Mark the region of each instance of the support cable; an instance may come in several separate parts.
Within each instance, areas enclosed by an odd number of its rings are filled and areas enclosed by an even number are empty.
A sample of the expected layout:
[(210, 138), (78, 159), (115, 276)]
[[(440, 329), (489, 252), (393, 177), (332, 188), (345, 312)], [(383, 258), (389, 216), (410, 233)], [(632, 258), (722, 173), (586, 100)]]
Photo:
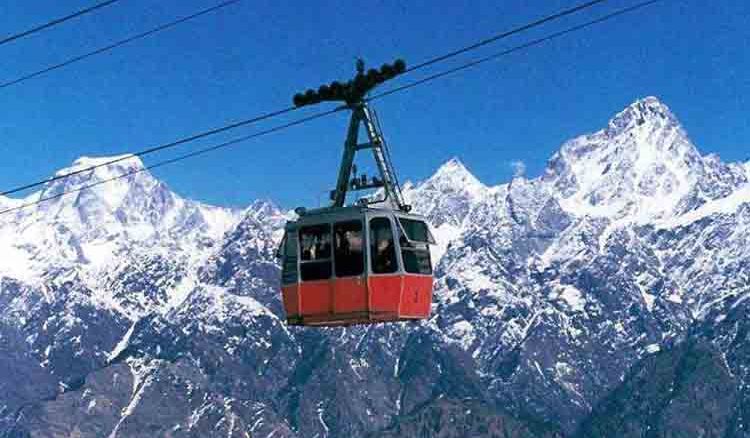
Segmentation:
[(651, 5), (664, 0), (648, 0), (629, 7), (623, 8), (598, 18), (531, 41), (466, 63), (442, 72), (437, 73), (398, 87), (371, 96), (366, 100), (370, 101), (382, 98), (432, 81), (476, 66), (544, 43), (560, 37), (589, 27), (609, 20), (616, 17)]
[(149, 30), (118, 41), (90, 52), (71, 58), (67, 60), (19, 77), (15, 79), (0, 83), (0, 90), (40, 76), (86, 59), (112, 50), (138, 40), (143, 39), (157, 33), (168, 29), (196, 18), (239, 2), (240, 0), (228, 0), (211, 7), (158, 26)]
[(141, 157), (150, 154), (168, 149), (203, 138), (268, 119), (294, 111), (298, 108), (293, 107), (289, 107), (284, 109), (268, 113), (196, 134), (168, 143), (148, 148), (132, 154), (127, 154), (111, 160), (63, 174), (54, 176), (47, 179), (20, 186), (0, 193), (0, 196), (4, 196), (33, 188), (76, 175), (94, 170), (100, 167), (108, 166), (128, 159), (132, 157)]
[(498, 34), (473, 44), (457, 50), (435, 57), (406, 69), (405, 73), (417, 70), (473, 50), (511, 36), (559, 19), (579, 12), (609, 0), (592, 0), (534, 21), (525, 25)]
[(94, 11), (117, 2), (118, 0), (108, 0), (77, 11), (68, 15), (58, 18), (24, 31), (0, 39), (0, 46), (44, 30)]

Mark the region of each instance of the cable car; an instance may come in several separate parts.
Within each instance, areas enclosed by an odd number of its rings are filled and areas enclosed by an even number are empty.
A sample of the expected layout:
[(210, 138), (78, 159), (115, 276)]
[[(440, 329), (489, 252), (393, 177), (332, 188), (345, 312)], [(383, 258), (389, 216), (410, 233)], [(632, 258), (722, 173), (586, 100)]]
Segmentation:
[[(385, 64), (378, 75), (371, 70), (364, 74), (364, 63), (358, 61), (356, 78), (344, 84), (335, 82), (316, 93), (312, 90), (294, 96), (295, 105), (299, 106), (326, 101), (342, 100), (352, 112), (336, 189), (331, 192), (332, 204), (328, 207), (309, 210), (302, 208), (295, 209), (298, 219), (288, 221), (278, 253), (282, 264), (281, 290), (288, 325), (334, 326), (428, 319), (431, 310), (433, 282), (430, 247), (435, 241), (424, 218), (410, 212), (411, 208), (404, 201), (377, 118), (368, 106), (365, 96), (374, 86), (406, 70), (403, 61), (396, 61), (393, 66)], [(369, 178), (365, 175), (358, 175), (354, 160), (356, 152), (366, 149), (371, 150), (381, 176)], [(346, 205), (347, 192), (378, 189), (381, 196), (361, 198), (352, 205)], [(367, 133), (368, 142), (357, 143), (361, 125)]]
[(282, 243), (282, 282), (283, 300), (289, 324), (304, 325), (344, 325), (348, 324), (423, 319), (429, 317), (432, 298), (432, 271), (429, 246), (434, 241), (425, 222), (421, 217), (388, 209), (365, 206), (351, 206), (321, 211), (305, 212), (298, 220), (289, 222), (286, 227), (286, 236)]

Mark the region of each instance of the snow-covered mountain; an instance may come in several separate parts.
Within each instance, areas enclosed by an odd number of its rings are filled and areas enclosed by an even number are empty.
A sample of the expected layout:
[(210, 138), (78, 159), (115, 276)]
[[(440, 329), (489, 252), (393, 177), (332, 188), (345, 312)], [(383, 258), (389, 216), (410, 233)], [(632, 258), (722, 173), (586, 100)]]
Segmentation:
[[(0, 215), (0, 244), (5, 257), (0, 267), (0, 275), (34, 286), (44, 287), (53, 278), (61, 278), (62, 272), (69, 276), (81, 276), (84, 284), (96, 293), (108, 289), (106, 293), (96, 294), (104, 306), (116, 307), (131, 319), (153, 310), (151, 304), (167, 304), (157, 299), (143, 295), (143, 286), (135, 294), (125, 291), (120, 295), (110, 293), (114, 283), (125, 281), (130, 276), (143, 274), (144, 270), (155, 269), (150, 277), (155, 281), (166, 281), (157, 274), (164, 263), (185, 266), (189, 270), (201, 262), (239, 216), (239, 212), (205, 205), (181, 198), (147, 172), (138, 157), (80, 158), (71, 167), (60, 170), (55, 176), (66, 175), (110, 161), (122, 160), (114, 164), (47, 183), (39, 191), (15, 203), (20, 206), (51, 197), (49, 201)], [(79, 189), (90, 184), (95, 187), (85, 190)], [(133, 267), (138, 267), (139, 274), (133, 274)], [(130, 176), (120, 179), (114, 178), (125, 174)]]
[[(517, 177), (493, 188), (478, 181), (457, 158), (445, 163), (427, 180), (405, 185), (405, 198), (432, 223), (438, 242), (432, 255), (437, 262), (433, 318), (422, 323), (314, 330), (286, 327), (278, 292), (279, 269), (273, 253), (288, 214), (269, 201), (258, 201), (241, 212), (208, 206), (179, 197), (146, 171), (136, 157), (49, 184), (25, 199), (0, 199), (4, 210), (128, 173), (130, 177), (0, 216), (0, 368), (12, 371), (0, 375), (0, 437), (58, 434), (82, 436), (204, 436), (321, 437), (420, 434), (432, 436), (492, 435), (506, 437), (561, 436), (644, 436), (648, 430), (668, 430), (682, 413), (668, 406), (690, 403), (691, 415), (679, 424), (687, 434), (702, 430), (705, 436), (748, 436), (749, 408), (746, 306), (750, 299), (750, 163), (723, 163), (717, 156), (701, 154), (669, 108), (654, 97), (646, 97), (617, 113), (603, 130), (567, 141), (538, 178)], [(57, 174), (66, 174), (113, 158), (83, 158)], [(640, 389), (667, 385), (675, 391), (652, 391), (640, 405), (630, 401)], [(721, 392), (694, 383), (703, 378), (715, 379)]]
[(466, 168), (458, 158), (453, 158), (441, 166), (432, 177), (416, 185), (412, 183), (407, 183), (404, 188), (404, 194), (406, 201), (412, 205), (413, 209), (426, 217), (432, 226), (438, 244), (433, 249), (433, 255), (437, 260), (445, 253), (448, 244), (456, 238), (466, 226), (466, 221), (472, 208), (490, 195), (490, 189), (480, 182)]

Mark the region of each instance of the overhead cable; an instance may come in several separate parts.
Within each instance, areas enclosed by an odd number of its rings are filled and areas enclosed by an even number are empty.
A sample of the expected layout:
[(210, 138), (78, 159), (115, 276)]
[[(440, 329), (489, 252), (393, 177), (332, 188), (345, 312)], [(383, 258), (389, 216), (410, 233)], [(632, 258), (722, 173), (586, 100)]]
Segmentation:
[(77, 11), (68, 15), (58, 18), (32, 28), (0, 39), (0, 46), (36, 33), (81, 16), (117, 2), (118, 0), (108, 0)]
[(559, 19), (582, 11), (598, 4), (605, 2), (609, 0), (593, 0), (587, 2), (545, 17), (507, 31), (505, 31), (470, 45), (430, 59), (423, 62), (407, 68), (405, 72), (406, 73), (420, 69), (456, 56), (460, 55), (506, 38)]
[(620, 9), (593, 20), (577, 25), (571, 27), (505, 50), (480, 58), (471, 61), (458, 66), (420, 79), (412, 82), (368, 97), (368, 100), (374, 100), (418, 86), (432, 81), (476, 66), (544, 43), (560, 37), (589, 27), (609, 20), (621, 15), (646, 7), (664, 0), (649, 0), (624, 8)]
[(293, 107), (289, 107), (284, 109), (268, 113), (248, 119), (226, 125), (176, 140), (168, 143), (155, 146), (130, 154), (126, 154), (98, 164), (83, 168), (63, 174), (14, 188), (0, 193), (0, 196), (4, 196), (40, 186), (55, 181), (68, 178), (75, 175), (92, 171), (98, 168), (108, 166), (122, 161), (134, 156), (140, 157), (168, 149), (203, 138), (268, 119), (296, 110), (298, 108)]
[(80, 55), (31, 73), (26, 74), (15, 79), (0, 83), (0, 89), (6, 88), (43, 75), (86, 59), (115, 49), (138, 40), (143, 39), (157, 33), (171, 28), (199, 17), (237, 3), (242, 0), (228, 0), (214, 6), (166, 23), (146, 31), (118, 41), (84, 54)]

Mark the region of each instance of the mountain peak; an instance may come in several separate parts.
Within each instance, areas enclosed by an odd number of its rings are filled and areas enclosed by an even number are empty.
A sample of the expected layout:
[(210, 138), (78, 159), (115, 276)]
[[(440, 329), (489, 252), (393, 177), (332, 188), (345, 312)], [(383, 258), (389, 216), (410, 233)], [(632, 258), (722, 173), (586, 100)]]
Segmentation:
[(139, 211), (146, 217), (156, 220), (152, 210), (158, 205), (178, 203), (178, 196), (170, 192), (166, 186), (149, 173), (140, 158), (130, 154), (125, 155), (96, 157), (85, 156), (78, 158), (69, 166), (55, 172), (55, 178), (45, 184), (41, 191), (30, 195), (30, 199), (43, 198), (51, 198), (48, 202), (40, 204), (39, 209), (43, 211), (53, 211), (57, 214), (69, 214), (81, 220), (87, 221), (96, 218), (101, 219), (126, 212)]
[(430, 181), (445, 180), (460, 182), (471, 185), (481, 184), (471, 172), (467, 168), (458, 157), (454, 157), (449, 160), (440, 166), (430, 179)]
[(679, 122), (666, 104), (654, 96), (648, 96), (637, 100), (613, 117), (609, 122), (607, 132), (610, 136), (614, 136), (631, 129), (646, 125), (667, 126), (680, 127)]
[[(122, 198), (129, 191), (137, 186), (142, 187), (152, 187), (160, 184), (151, 174), (147, 172), (144, 164), (139, 157), (130, 154), (125, 155), (96, 157), (83, 156), (75, 160), (70, 166), (60, 169), (54, 174), (55, 178), (44, 186), (43, 192), (45, 196), (58, 194), (63, 192), (78, 191), (88, 186), (92, 186), (92, 190), (82, 194), (86, 197), (88, 193), (96, 193), (108, 197), (116, 193), (116, 198)], [(107, 182), (106, 186), (101, 184)]]
[(138, 167), (144, 167), (142, 160), (138, 156), (128, 153), (130, 154), (125, 154), (113, 156), (92, 157), (86, 156), (81, 156), (74, 162), (74, 166), (100, 166), (115, 161), (119, 163), (126, 163)]
[(444, 193), (452, 193), (457, 192), (468, 194), (473, 197), (479, 196), (486, 191), (487, 187), (473, 175), (462, 162), (459, 158), (453, 157), (438, 168), (438, 170), (428, 179), (418, 186), (422, 189), (426, 189), (433, 190)]
[(680, 201), (690, 193), (703, 171), (704, 159), (691, 141), (670, 109), (656, 97), (650, 96), (636, 101), (614, 116), (606, 128), (593, 134), (585, 135), (566, 142), (559, 153), (551, 159), (544, 179), (553, 181), (557, 189), (564, 197), (566, 210), (597, 216), (620, 217), (638, 212), (644, 219), (671, 214), (677, 209)]
[(650, 108), (656, 111), (670, 111), (667, 105), (661, 101), (658, 97), (652, 95), (638, 99), (629, 106), (635, 108)]
[(468, 172), (468, 170), (460, 159), (456, 155), (441, 165), (435, 173), (448, 172), (453, 172), (457, 171), (464, 172)]
[(140, 158), (132, 154), (122, 154), (124, 155), (95, 157), (83, 156), (75, 160), (71, 166), (62, 169), (56, 172), (56, 176), (59, 176), (75, 172), (80, 172), (86, 169), (94, 167), (101, 167), (113, 169), (118, 169), (122, 171), (132, 171), (145, 169), (145, 165)]
[[(459, 226), (469, 213), (471, 206), (485, 195), (488, 189), (472, 174), (458, 158), (454, 157), (443, 164), (429, 179), (417, 184), (404, 187), (404, 194), (408, 202), (414, 207), (414, 211), (427, 217), (437, 230), (444, 224), (449, 224), (449, 232)], [(445, 250), (444, 246), (438, 250), (438, 254)]]

